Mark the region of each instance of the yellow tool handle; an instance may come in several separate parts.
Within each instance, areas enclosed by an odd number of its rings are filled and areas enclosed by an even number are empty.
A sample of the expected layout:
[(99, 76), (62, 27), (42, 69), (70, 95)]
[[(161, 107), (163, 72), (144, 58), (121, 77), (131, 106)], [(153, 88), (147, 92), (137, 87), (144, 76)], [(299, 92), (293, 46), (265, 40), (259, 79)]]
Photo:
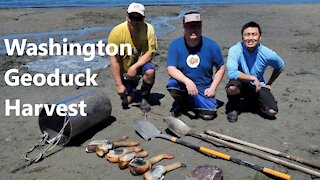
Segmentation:
[(267, 173), (268, 174), (274, 175), (274, 176), (278, 177), (288, 180), (292, 179), (291, 178), (291, 176), (280, 172), (278, 171), (273, 170), (268, 168), (263, 168), (263, 172)]
[(205, 147), (200, 147), (200, 151), (205, 153), (208, 154), (213, 155), (219, 157), (223, 159), (230, 160), (230, 156), (223, 153), (221, 153), (217, 151), (210, 149), (209, 149)]

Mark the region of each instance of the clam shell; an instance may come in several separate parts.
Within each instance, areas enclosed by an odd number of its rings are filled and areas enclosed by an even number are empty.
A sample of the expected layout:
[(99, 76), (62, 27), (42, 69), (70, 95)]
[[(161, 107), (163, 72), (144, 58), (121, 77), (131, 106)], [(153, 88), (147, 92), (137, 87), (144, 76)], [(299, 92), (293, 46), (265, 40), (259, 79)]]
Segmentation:
[(107, 141), (109, 140), (94, 140), (90, 142), (89, 143), (86, 148), (86, 152), (88, 153), (92, 153), (96, 151), (97, 146), (105, 144), (111, 144)]
[(129, 164), (130, 173), (133, 175), (141, 175), (143, 174), (150, 169), (151, 169), (151, 164), (149, 162), (142, 158), (136, 158), (132, 160), (131, 160)]
[(120, 157), (119, 160), (119, 168), (122, 169), (126, 168), (130, 161), (134, 158), (136, 154), (135, 152), (130, 152), (132, 153), (125, 154), (125, 155)]
[(120, 157), (124, 155), (125, 153), (123, 149), (118, 149), (114, 150), (110, 150), (109, 153), (106, 154), (105, 158), (110, 162), (114, 163), (119, 162)]
[(130, 152), (132, 153), (125, 154), (125, 155), (120, 157), (120, 161), (130, 161), (135, 157), (136, 153), (134, 152)]

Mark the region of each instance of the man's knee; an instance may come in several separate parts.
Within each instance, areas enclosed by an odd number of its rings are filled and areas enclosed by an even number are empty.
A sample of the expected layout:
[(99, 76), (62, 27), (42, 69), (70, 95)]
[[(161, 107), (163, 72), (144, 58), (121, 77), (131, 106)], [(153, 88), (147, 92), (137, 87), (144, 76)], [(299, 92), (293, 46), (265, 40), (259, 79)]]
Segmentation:
[(181, 91), (174, 89), (168, 89), (168, 90), (170, 94), (173, 98), (180, 98), (178, 97), (183, 98), (185, 93), (184, 93)]
[(155, 70), (153, 69), (148, 69), (147, 72), (146, 70), (144, 74), (148, 76), (154, 76), (155, 72)]
[(279, 112), (273, 109), (266, 109), (261, 111), (263, 112), (268, 115), (268, 116), (273, 117)]
[(155, 76), (155, 70), (153, 69), (149, 69), (146, 71), (145, 72), (143, 76), (143, 80), (148, 83), (151, 84), (155, 83), (154, 82)]
[(226, 90), (227, 94), (230, 95), (236, 95), (240, 93), (240, 89), (238, 87), (234, 86), (229, 86)]

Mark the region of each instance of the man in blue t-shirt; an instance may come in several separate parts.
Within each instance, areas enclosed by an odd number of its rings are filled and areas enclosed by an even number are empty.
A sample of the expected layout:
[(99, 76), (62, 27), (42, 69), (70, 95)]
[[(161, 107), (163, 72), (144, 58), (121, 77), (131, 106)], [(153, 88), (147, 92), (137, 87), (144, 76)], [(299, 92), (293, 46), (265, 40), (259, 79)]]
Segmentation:
[[(202, 21), (199, 12), (189, 12), (184, 15), (183, 22), (183, 26), (184, 36), (183, 36), (172, 41), (168, 49), (167, 66), (168, 73), (171, 77), (168, 81), (167, 89), (175, 100), (175, 104), (171, 110), (172, 114), (176, 117), (193, 109), (197, 116), (205, 120), (213, 120), (216, 116), (217, 101), (215, 97), (216, 90), (224, 75), (225, 71), (225, 66), (220, 46), (214, 41), (206, 37), (202, 36)], [(215, 75), (213, 72), (213, 67), (216, 67)]]
[[(261, 30), (259, 25), (255, 22), (249, 22), (243, 26), (241, 33), (242, 33), (242, 41), (233, 46), (229, 49), (227, 61), (227, 68), (228, 76), (230, 80), (226, 87), (227, 96), (229, 101), (226, 106), (227, 118), (231, 123), (237, 121), (239, 113), (242, 109), (241, 104), (244, 104), (241, 102), (249, 102), (249, 103), (257, 106), (261, 112), (271, 118), (274, 118), (278, 111), (277, 103), (271, 92), (271, 86), (283, 70), (285, 66), (284, 61), (272, 50), (259, 43), (261, 38)], [(268, 82), (266, 84), (263, 75), (267, 66), (270, 66), (274, 69)], [(240, 101), (240, 99), (244, 99), (247, 101)]]

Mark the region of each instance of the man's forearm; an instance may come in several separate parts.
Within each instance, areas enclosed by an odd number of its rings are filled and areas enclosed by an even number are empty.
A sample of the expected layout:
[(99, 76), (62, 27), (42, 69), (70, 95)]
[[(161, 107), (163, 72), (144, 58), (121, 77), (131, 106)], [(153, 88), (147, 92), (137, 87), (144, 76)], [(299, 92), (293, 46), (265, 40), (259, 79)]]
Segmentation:
[(153, 56), (153, 52), (147, 52), (141, 56), (136, 63), (131, 66), (133, 66), (137, 69), (141, 67), (145, 64), (152, 60)]
[(174, 66), (170, 66), (166, 69), (168, 69), (168, 72), (169, 76), (170, 76), (178, 81), (183, 83), (186, 84), (187, 84), (188, 80), (189, 81), (191, 80), (187, 77), (179, 70), (175, 67)]
[(238, 80), (246, 82), (253, 81), (257, 79), (258, 78), (252, 75), (246, 74), (242, 72), (240, 72), (240, 74), (238, 78)]
[(225, 73), (225, 65), (222, 65), (222, 66), (218, 68), (214, 76), (213, 83), (212, 81), (211, 88), (212, 88), (216, 90), (218, 86), (222, 80)]
[(120, 72), (120, 66), (117, 60), (117, 58), (113, 56), (114, 57), (110, 57), (110, 60), (111, 72), (116, 85), (117, 86), (123, 85), (122, 84), (122, 82)]
[(267, 84), (267, 85), (271, 85), (278, 77), (281, 73), (282, 71), (278, 69), (274, 69), (272, 74)]

